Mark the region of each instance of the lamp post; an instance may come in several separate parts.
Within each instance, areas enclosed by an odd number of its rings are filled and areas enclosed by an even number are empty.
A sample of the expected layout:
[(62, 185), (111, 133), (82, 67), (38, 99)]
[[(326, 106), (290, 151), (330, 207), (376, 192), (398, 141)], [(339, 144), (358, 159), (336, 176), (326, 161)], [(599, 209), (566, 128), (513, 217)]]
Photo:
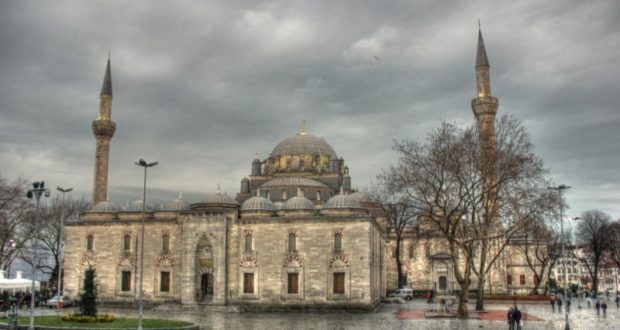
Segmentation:
[(146, 189), (147, 169), (154, 166), (158, 164), (158, 162), (147, 163), (144, 159), (139, 159), (135, 164), (144, 168), (144, 178), (143, 191), (142, 208), (141, 229), (140, 252), (140, 272), (139, 295), (139, 309), (138, 330), (142, 330), (143, 312), (144, 303), (143, 282), (143, 275), (144, 253), (144, 233), (145, 229), (146, 195)]
[(562, 184), (556, 187), (548, 187), (548, 189), (554, 190), (558, 191), (560, 210), (561, 237), (561, 251), (562, 265), (564, 276), (564, 287), (563, 285), (565, 308), (565, 330), (570, 330), (568, 319), (568, 299), (566, 286), (568, 285), (567, 271), (566, 267), (565, 254), (564, 235), (563, 226), (563, 212), (562, 191), (570, 188), (571, 187), (566, 185)]
[(64, 223), (65, 193), (70, 192), (74, 189), (72, 188), (67, 188), (57, 187), (57, 191), (58, 189), (62, 194), (61, 215), (60, 222), (59, 249), (59, 269), (57, 285), (58, 285), (58, 293), (59, 299), (57, 304), (57, 308), (60, 312), (61, 307), (61, 301), (65, 302), (63, 298), (62, 279), (62, 275), (64, 263), (64, 243), (63, 239), (64, 229)]
[[(36, 296), (35, 291), (35, 283), (38, 252), (37, 246), (39, 234), (38, 223), (35, 218), (33, 219), (34, 225), (34, 245), (33, 243), (34, 252), (32, 268), (33, 269), (31, 290), (30, 313), (30, 320), (29, 329), (32, 330), (34, 329), (34, 312)], [(37, 182), (32, 183), (33, 188), (27, 191), (27, 197), (30, 199), (35, 198), (36, 202), (36, 209), (37, 213), (39, 212), (40, 202), (41, 196), (49, 197), (50, 193), (49, 189), (45, 188), (44, 181)]]

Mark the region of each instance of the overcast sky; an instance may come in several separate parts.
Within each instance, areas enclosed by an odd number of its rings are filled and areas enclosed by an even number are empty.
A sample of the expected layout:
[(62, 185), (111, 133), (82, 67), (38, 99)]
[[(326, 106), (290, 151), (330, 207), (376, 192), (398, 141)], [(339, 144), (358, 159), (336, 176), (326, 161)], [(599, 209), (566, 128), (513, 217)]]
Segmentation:
[(493, 94), (500, 99), (499, 114), (513, 114), (524, 121), (555, 183), (573, 186), (565, 195), (570, 207), (567, 216), (575, 216), (587, 209), (598, 208), (611, 214), (614, 219), (620, 217), (620, 51), (620, 1), (607, 1), (310, 1), (251, 1), (72, 1), (0, 1), (0, 175), (7, 179), (45, 180), (50, 187), (75, 187), (75, 196), (92, 197), (95, 143), (90, 124), (98, 115), (99, 95), (109, 49), (112, 54), (113, 107), (112, 116), (118, 127), (110, 148), (109, 198), (119, 203), (141, 197), (142, 171), (132, 163), (139, 158), (161, 163), (149, 172), (148, 186), (159, 200), (172, 199), (181, 191), (193, 202), (218, 186), (233, 197), (257, 153), (264, 160), (279, 141), (298, 132), (301, 121), (306, 120), (309, 133), (325, 138), (350, 167), (354, 187), (363, 188), (397, 158), (391, 148), (394, 139), (421, 139), (443, 120), (466, 126), (475, 120), (469, 103), (475, 95), (475, 55), (479, 17), (490, 62)]

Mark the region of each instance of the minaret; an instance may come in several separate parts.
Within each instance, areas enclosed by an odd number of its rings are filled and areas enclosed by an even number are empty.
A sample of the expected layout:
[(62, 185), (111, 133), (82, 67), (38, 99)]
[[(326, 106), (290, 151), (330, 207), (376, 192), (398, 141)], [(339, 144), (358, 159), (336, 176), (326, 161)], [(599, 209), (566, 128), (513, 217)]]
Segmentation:
[(115, 132), (116, 125), (111, 119), (111, 108), (113, 95), (112, 90), (110, 59), (109, 54), (106, 70), (100, 95), (100, 101), (99, 116), (92, 124), (93, 133), (96, 139), (96, 152), (93, 195), (93, 205), (107, 200), (107, 192), (108, 170), (110, 141)]
[(490, 150), (494, 151), (496, 145), (494, 125), (495, 117), (498, 107), (498, 98), (491, 96), (490, 72), (490, 68), (486, 52), (484, 43), (480, 29), (479, 30), (476, 63), (475, 67), (477, 83), (477, 97), (472, 100), (471, 105), (476, 118), (479, 133), (480, 141), (484, 149)]

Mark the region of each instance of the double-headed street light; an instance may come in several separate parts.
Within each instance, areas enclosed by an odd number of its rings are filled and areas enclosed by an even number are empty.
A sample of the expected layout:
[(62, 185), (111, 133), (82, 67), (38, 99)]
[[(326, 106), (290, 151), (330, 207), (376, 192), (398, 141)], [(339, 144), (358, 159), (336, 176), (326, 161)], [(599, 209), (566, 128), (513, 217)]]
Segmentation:
[(566, 185), (562, 184), (556, 187), (548, 187), (548, 189), (554, 190), (558, 191), (559, 199), (560, 212), (561, 234), (561, 252), (562, 264), (564, 275), (564, 286), (563, 286), (565, 306), (565, 330), (570, 330), (568, 319), (568, 306), (567, 302), (568, 302), (567, 290), (566, 288), (568, 284), (567, 272), (565, 258), (564, 234), (563, 227), (563, 210), (562, 191), (570, 188), (571, 187)]
[(158, 162), (147, 163), (144, 159), (139, 159), (135, 164), (139, 166), (144, 167), (144, 183), (143, 188), (142, 211), (141, 227), (140, 254), (140, 272), (139, 295), (139, 309), (138, 330), (142, 330), (143, 312), (144, 303), (143, 280), (144, 249), (144, 239), (145, 223), (146, 201), (146, 190), (147, 168), (152, 167), (158, 164)]
[[(33, 246), (34, 252), (32, 268), (33, 269), (31, 290), (30, 313), (30, 320), (29, 329), (32, 330), (34, 329), (34, 313), (36, 296), (35, 291), (35, 283), (37, 263), (38, 251), (37, 244), (39, 235), (38, 222), (33, 217), (34, 227), (34, 241)], [(33, 188), (27, 191), (27, 197), (30, 199), (35, 198), (36, 202), (36, 212), (39, 213), (40, 211), (40, 202), (41, 196), (49, 197), (50, 193), (49, 189), (45, 188), (45, 184), (44, 181), (36, 182), (32, 183)]]
[(59, 259), (58, 264), (59, 270), (57, 283), (58, 287), (58, 292), (59, 300), (57, 304), (57, 309), (60, 310), (61, 308), (61, 301), (64, 301), (63, 295), (62, 282), (62, 275), (64, 263), (64, 243), (63, 239), (64, 229), (64, 223), (65, 219), (64, 215), (65, 201), (65, 193), (71, 192), (74, 188), (67, 188), (57, 187), (57, 191), (58, 189), (62, 194), (61, 215), (60, 222), (59, 249)]

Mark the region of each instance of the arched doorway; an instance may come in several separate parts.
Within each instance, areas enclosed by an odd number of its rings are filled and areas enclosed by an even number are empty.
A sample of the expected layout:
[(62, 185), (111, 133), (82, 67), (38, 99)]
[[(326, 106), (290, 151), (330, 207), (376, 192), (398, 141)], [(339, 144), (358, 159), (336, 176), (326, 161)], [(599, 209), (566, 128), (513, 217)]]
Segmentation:
[(438, 287), (439, 291), (446, 291), (447, 289), (447, 277), (443, 275), (440, 275), (438, 279)]
[(200, 295), (199, 300), (202, 301), (212, 301), (213, 297), (213, 275), (210, 273), (205, 273), (201, 275), (200, 288)]

